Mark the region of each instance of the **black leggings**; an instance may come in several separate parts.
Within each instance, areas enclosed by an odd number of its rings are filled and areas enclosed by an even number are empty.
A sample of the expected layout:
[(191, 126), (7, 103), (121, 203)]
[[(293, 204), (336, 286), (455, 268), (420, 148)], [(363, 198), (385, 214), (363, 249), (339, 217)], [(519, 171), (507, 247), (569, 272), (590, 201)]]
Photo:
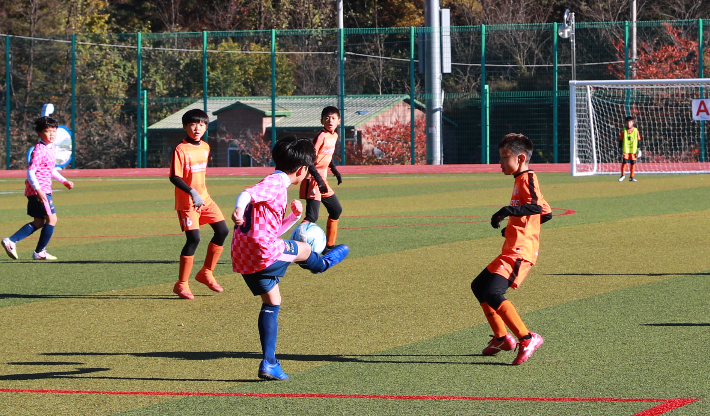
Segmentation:
[(504, 295), (508, 288), (510, 283), (509, 280), (500, 275), (492, 273), (485, 268), (472, 282), (471, 288), (479, 303), (486, 303), (496, 311), (506, 299)]
[[(181, 252), (181, 256), (193, 256), (200, 242), (200, 234), (199, 230), (189, 230), (185, 232), (186, 238), (186, 242)], [(225, 240), (229, 233), (229, 230), (224, 220), (210, 224), (214, 232), (214, 236), (211, 240), (212, 243), (218, 246), (223, 246)]]
[(334, 193), (333, 196), (322, 198), (322, 201), (307, 199), (306, 202), (306, 213), (305, 220), (312, 223), (318, 222), (319, 212), (321, 201), (328, 213), (329, 218), (337, 221), (342, 213), (342, 208), (336, 195)]

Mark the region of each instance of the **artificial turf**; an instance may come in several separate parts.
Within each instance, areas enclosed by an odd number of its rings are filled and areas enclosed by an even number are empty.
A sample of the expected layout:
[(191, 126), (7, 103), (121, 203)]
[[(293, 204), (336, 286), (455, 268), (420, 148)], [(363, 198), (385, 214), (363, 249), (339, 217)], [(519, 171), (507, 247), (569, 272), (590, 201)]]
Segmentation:
[[(76, 180), (76, 189), (54, 194), (60, 220), (49, 250), (61, 260), (52, 264), (29, 261), (36, 235), (19, 244), (21, 261), (0, 260), (0, 316), (4, 324), (0, 389), (36, 389), (137, 391), (305, 393), (519, 397), (656, 398), (694, 397), (701, 400), (676, 410), (671, 414), (706, 414), (709, 314), (705, 308), (709, 296), (706, 228), (710, 225), (707, 176), (642, 176), (638, 184), (620, 183), (609, 177), (572, 178), (562, 174), (540, 174), (542, 191), (559, 216), (543, 226), (540, 260), (520, 290), (508, 293), (530, 327), (547, 340), (529, 362), (513, 368), (511, 352), (494, 358), (478, 356), (490, 331), (467, 285), (499, 252), (503, 239), (488, 223), (491, 213), (508, 201), (513, 181), (502, 175), (469, 175), (351, 176), (336, 190), (344, 208), (339, 239), (351, 247), (351, 256), (335, 269), (317, 276), (292, 267), (282, 282), (283, 303), (277, 354), (293, 380), (282, 383), (255, 382), (260, 349), (255, 325), (259, 306), (224, 255), (216, 273), (226, 291), (219, 295), (194, 282), (195, 301), (180, 301), (170, 292), (177, 270), (177, 256), (184, 241), (172, 207), (172, 186), (165, 180)], [(6, 414), (110, 414), (120, 412), (138, 414), (635, 414), (656, 405), (642, 402), (559, 402), (237, 397), (107, 396), (87, 394), (0, 393)], [(21, 180), (0, 181), (0, 236), (9, 235), (25, 222)], [(211, 193), (227, 215), (236, 195), (259, 178), (212, 178), (207, 181)], [(210, 228), (205, 226), (197, 259), (203, 258)]]

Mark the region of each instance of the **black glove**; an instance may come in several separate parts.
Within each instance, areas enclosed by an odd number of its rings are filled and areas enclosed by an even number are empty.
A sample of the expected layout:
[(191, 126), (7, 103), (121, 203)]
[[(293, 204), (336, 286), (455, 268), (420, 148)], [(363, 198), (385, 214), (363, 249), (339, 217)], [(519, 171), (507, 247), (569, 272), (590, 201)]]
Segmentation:
[(501, 234), (504, 238), (505, 237), (506, 227), (503, 227), (501, 230)]
[(342, 177), (338, 170), (334, 167), (331, 167), (331, 170), (334, 176), (336, 177), (337, 181), (337, 185), (340, 185), (342, 182)]
[(318, 187), (321, 194), (324, 194), (328, 192), (328, 188), (326, 184), (321, 180), (322, 181), (318, 181)]
[(500, 222), (506, 217), (510, 215), (510, 208), (511, 207), (507, 206), (502, 208), (494, 214), (491, 218), (491, 226), (494, 228), (498, 229), (500, 226)]

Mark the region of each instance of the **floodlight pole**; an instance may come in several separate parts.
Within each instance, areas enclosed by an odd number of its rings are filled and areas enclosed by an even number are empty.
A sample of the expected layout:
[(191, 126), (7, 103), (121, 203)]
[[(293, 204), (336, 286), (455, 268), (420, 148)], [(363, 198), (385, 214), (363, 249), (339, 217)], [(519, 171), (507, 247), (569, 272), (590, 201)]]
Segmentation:
[(570, 13), (571, 32), (570, 41), (571, 39), (572, 61), (572, 80), (576, 80), (576, 45), (575, 22), (575, 18), (574, 13)]
[(426, 139), (427, 145), (426, 152), (427, 164), (437, 165), (442, 164), (441, 147), (442, 92), (441, 87), (442, 73), (440, 31), (440, 9), (439, 0), (425, 0), (425, 26), (429, 28), (429, 32), (425, 34), (427, 40), (426, 45), (427, 50), (425, 82), (426, 102)]
[(637, 58), (637, 15), (636, 0), (632, 0), (631, 10), (632, 32), (632, 78), (636, 78), (636, 72), (635, 65)]

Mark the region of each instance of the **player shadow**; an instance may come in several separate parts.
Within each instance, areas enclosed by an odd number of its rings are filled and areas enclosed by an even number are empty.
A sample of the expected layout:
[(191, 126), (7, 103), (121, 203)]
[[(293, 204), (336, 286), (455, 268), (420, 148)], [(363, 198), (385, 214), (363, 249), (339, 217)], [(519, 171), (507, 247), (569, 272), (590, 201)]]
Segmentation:
[(55, 264), (131, 264), (179, 264), (179, 260), (57, 260), (41, 262), (34, 260), (16, 260), (14, 261), (8, 261), (2, 263), (13, 264), (35, 264), (33, 265), (44, 264), (48, 265)]
[(696, 273), (550, 273), (545, 275), (554, 276), (647, 276), (651, 277), (662, 276), (710, 276), (710, 272), (698, 272)]
[[(0, 381), (21, 381), (51, 379), (90, 379), (113, 380), (150, 381), (207, 382), (224, 382), (231, 383), (236, 382), (241, 383), (262, 381), (255, 379), (213, 379), (191, 378), (173, 378), (151, 377), (128, 377), (91, 375), (93, 374), (105, 371), (110, 371), (110, 368), (77, 368), (76, 370), (70, 371), (58, 371), (35, 373), (0, 375)], [(5, 363), (16, 365), (58, 365), (81, 364), (83, 363), (36, 362), (38, 363)]]
[(667, 327), (682, 327), (703, 326), (710, 326), (710, 323), (648, 323), (646, 324), (642, 324), (640, 325), (646, 326)]
[[(167, 295), (150, 295), (110, 294), (103, 295), (97, 294), (68, 294), (64, 295), (60, 294), (22, 294), (0, 293), (0, 300), (5, 299), (65, 299), (69, 298), (82, 299), (157, 299), (174, 300), (179, 298)], [(194, 295), (197, 296), (210, 296), (208, 295)]]
[[(428, 357), (432, 358), (439, 357), (464, 357), (468, 358), (485, 357), (481, 354), (459, 355), (382, 355), (378, 354), (366, 355), (352, 355), (300, 354), (278, 353), (278, 359), (285, 361), (334, 362), (339, 363), (363, 363), (378, 364), (382, 363), (401, 364), (433, 364), (466, 365), (510, 365), (502, 362), (480, 362), (426, 359), (411, 360), (407, 357)], [(192, 361), (196, 360), (233, 359), (263, 359), (263, 354), (255, 352), (206, 351), (172, 351), (170, 352), (117, 353), (91, 352), (67, 352), (45, 353), (41, 355), (50, 356), (128, 356), (146, 358), (163, 358)], [(392, 359), (396, 357), (405, 357), (401, 360)], [(387, 359), (377, 359), (383, 356)]]

